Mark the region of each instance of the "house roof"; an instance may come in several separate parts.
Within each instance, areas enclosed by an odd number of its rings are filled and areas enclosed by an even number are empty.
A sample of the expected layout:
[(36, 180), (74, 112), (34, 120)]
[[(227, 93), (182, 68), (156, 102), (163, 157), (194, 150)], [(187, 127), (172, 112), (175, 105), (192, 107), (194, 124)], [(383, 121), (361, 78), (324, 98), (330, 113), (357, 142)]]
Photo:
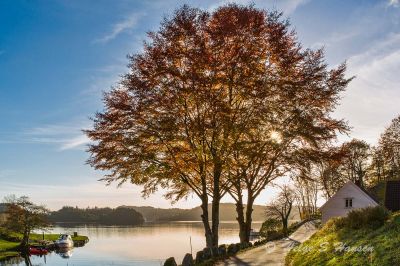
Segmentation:
[[(341, 189), (346, 186), (351, 185), (358, 188), (364, 194), (368, 196), (372, 200), (377, 203), (385, 206), (388, 210), (393, 211), (400, 211), (400, 180), (390, 180), (388, 181), (383, 181), (379, 183), (373, 187), (369, 189), (367, 189), (354, 183), (351, 181), (347, 182)], [(332, 199), (336, 194), (319, 208), (322, 209), (328, 202), (328, 201)]]
[(358, 187), (373, 200), (377, 203), (380, 204), (380, 202), (378, 198), (379, 197), (377, 197), (370, 191), (369, 191), (363, 187), (356, 184), (357, 186)]
[[(355, 184), (354, 182), (350, 181), (348, 181), (338, 192), (341, 190), (346, 186), (352, 186), (358, 190), (363, 194), (369, 198), (374, 202), (378, 204), (379, 204), (379, 201), (369, 192), (364, 188)], [(323, 204), (320, 208), (321, 210), (326, 206), (328, 202), (334, 198), (337, 194), (337, 191), (334, 195)]]

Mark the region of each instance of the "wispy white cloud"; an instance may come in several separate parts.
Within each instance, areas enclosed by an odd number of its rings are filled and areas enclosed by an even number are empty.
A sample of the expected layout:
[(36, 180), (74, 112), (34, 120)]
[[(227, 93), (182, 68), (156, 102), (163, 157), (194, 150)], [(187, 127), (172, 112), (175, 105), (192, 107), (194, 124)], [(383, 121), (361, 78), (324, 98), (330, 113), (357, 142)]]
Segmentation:
[(79, 125), (57, 124), (51, 125), (45, 125), (37, 127), (35, 127), (25, 131), (24, 133), (28, 135), (34, 135), (49, 136), (65, 134), (69, 134), (78, 130), (82, 127), (78, 126), (80, 125), (85, 126), (84, 125), (83, 123), (78, 123)]
[(373, 48), (351, 57), (348, 62), (350, 75), (355, 75), (356, 79), (351, 82), (348, 89), (343, 98), (342, 103), (338, 110), (342, 117), (346, 117), (354, 128), (353, 136), (364, 139), (372, 143), (376, 143), (380, 134), (395, 116), (400, 115), (400, 110), (397, 105), (400, 101), (400, 93), (398, 79), (398, 69), (400, 69), (400, 34), (391, 34), (372, 46)]
[(350, 15), (343, 18), (343, 21), (336, 23), (334, 28), (327, 30), (323, 29), (319, 34), (315, 35), (315, 43), (309, 45), (314, 48), (323, 46), (327, 48), (328, 55), (336, 52), (332, 59), (339, 58), (344, 58), (339, 60), (347, 59), (352, 56), (363, 51), (370, 50), (372, 45), (376, 45), (377, 42), (384, 42), (383, 37), (390, 32), (398, 32), (398, 26), (400, 15), (396, 10), (387, 9), (389, 0), (386, 1), (378, 1), (370, 6), (359, 5), (358, 7), (348, 11)]
[(81, 135), (65, 141), (64, 141), (60, 148), (60, 150), (67, 150), (79, 148), (83, 148), (81, 147), (87, 144), (90, 143), (90, 139), (85, 135)]
[(400, 39), (400, 33), (390, 33), (383, 39), (374, 44), (370, 49), (360, 54), (353, 56), (352, 59), (353, 63), (358, 67), (356, 68), (362, 68), (366, 66), (363, 63), (365, 60), (373, 58), (376, 62), (376, 59), (380, 59), (384, 57), (389, 53), (396, 51), (399, 49)]
[(351, 30), (353, 31), (343, 32), (335, 32), (331, 34), (328, 38), (326, 38), (322, 41), (317, 42), (311, 45), (312, 50), (313, 49), (317, 49), (323, 47), (330, 47), (338, 44), (342, 42), (350, 40), (356, 37), (360, 34), (360, 32), (356, 30)]
[(132, 13), (124, 19), (120, 21), (112, 26), (112, 30), (107, 34), (102, 37), (95, 40), (93, 41), (96, 43), (106, 43), (114, 39), (119, 35), (124, 32), (131, 30), (136, 26), (139, 20), (143, 15), (142, 13)]
[(312, 0), (284, 0), (282, 1), (277, 1), (277, 5), (281, 5), (282, 10), (286, 13), (284, 14), (290, 14), (292, 13), (299, 7), (306, 4)]
[(391, 6), (398, 7), (400, 3), (400, 1), (398, 0), (389, 0), (389, 1), (388, 5)]
[(51, 125), (47, 125), (30, 129), (25, 131), (23, 135), (23, 140), (35, 143), (57, 145), (59, 150), (62, 151), (76, 149), (83, 149), (86, 144), (90, 143), (90, 140), (82, 133), (82, 129), (88, 128), (88, 123), (78, 123), (75, 125), (61, 124)]
[(278, 0), (280, 1), (274, 0), (223, 0), (214, 4), (209, 7), (209, 10), (213, 10), (220, 6), (224, 4), (231, 3), (243, 4), (244, 5), (253, 4), (253, 3), (258, 7), (269, 9), (277, 9), (283, 11), (285, 15), (288, 15), (293, 13), (299, 7), (311, 1), (312, 0)]
[(3, 178), (7, 178), (15, 174), (16, 172), (16, 170), (5, 169), (1, 169), (3, 170), (0, 170), (0, 179)]

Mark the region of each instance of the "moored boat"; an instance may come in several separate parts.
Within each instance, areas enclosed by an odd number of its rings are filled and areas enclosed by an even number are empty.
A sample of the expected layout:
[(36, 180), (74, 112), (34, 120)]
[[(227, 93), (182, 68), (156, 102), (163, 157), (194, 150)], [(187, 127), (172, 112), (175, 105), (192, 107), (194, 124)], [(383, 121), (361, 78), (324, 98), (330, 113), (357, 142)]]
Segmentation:
[(55, 241), (55, 245), (60, 248), (68, 248), (73, 247), (74, 244), (71, 236), (66, 234), (62, 234), (64, 235), (60, 235), (59, 239)]
[(29, 250), (29, 254), (32, 255), (46, 255), (48, 254), (48, 250), (44, 248), (38, 247), (30, 247)]

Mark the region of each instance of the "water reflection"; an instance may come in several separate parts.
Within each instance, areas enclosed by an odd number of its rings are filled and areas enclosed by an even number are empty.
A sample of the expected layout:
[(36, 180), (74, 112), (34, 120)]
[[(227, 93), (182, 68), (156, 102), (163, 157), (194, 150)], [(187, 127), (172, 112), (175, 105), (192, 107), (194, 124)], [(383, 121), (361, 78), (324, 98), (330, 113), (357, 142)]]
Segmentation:
[(0, 265), (23, 265), (22, 263), (26, 260), (22, 257), (12, 257), (14, 258), (10, 258), (6, 261), (8, 262), (0, 262)]
[(62, 248), (58, 249), (54, 252), (57, 254), (62, 258), (64, 259), (68, 259), (72, 257), (73, 252), (73, 248)]
[[(185, 253), (190, 253), (191, 249), (190, 242), (190, 237), (192, 242), (193, 254), (205, 247), (205, 240), (203, 228), (201, 222), (174, 222), (176, 223), (153, 224), (149, 224), (139, 227), (93, 226), (57, 227), (53, 228), (53, 233), (64, 233), (71, 234), (76, 231), (81, 235), (85, 235), (89, 236), (90, 240), (83, 248), (75, 248), (67, 252), (51, 253), (45, 257), (38, 257), (34, 256), (30, 257), (32, 265), (74, 265), (78, 266), (107, 265), (116, 265), (123, 266), (127, 265), (142, 266), (160, 266), (166, 258), (173, 256), (177, 259), (177, 262), (181, 262)], [(237, 223), (233, 222), (223, 222), (220, 226), (220, 243), (233, 243), (239, 241)], [(25, 265), (25, 261), (22, 261), (14, 259), (0, 265), (16, 265), (21, 266)], [(253, 228), (257, 230), (261, 227), (261, 223), (255, 223)]]

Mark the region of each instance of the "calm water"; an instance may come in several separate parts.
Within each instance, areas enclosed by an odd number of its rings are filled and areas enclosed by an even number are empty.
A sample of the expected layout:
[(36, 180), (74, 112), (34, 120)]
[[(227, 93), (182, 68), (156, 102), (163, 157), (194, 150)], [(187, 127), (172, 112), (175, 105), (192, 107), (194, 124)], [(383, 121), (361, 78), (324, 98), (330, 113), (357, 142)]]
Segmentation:
[[(142, 266), (158, 266), (162, 264), (166, 258), (173, 256), (177, 259), (177, 263), (180, 264), (185, 253), (190, 253), (190, 236), (192, 241), (193, 254), (205, 247), (205, 240), (201, 222), (173, 222), (175, 223), (155, 224), (149, 224), (139, 227), (125, 227), (85, 226), (70, 228), (72, 227), (56, 227), (52, 230), (56, 233), (71, 233), (75, 231), (82, 235), (87, 235), (91, 240), (83, 247), (79, 248), (75, 248), (68, 254), (60, 254), (52, 253), (44, 257), (31, 256), (32, 265), (57, 265), (79, 266), (108, 265), (123, 266), (127, 265)], [(239, 241), (237, 223), (233, 222), (222, 222), (220, 228), (220, 243), (233, 243)], [(1, 265), (25, 265), (25, 261), (21, 258), (16, 258), (0, 264)], [(253, 228), (258, 230), (262, 223), (254, 223)]]

